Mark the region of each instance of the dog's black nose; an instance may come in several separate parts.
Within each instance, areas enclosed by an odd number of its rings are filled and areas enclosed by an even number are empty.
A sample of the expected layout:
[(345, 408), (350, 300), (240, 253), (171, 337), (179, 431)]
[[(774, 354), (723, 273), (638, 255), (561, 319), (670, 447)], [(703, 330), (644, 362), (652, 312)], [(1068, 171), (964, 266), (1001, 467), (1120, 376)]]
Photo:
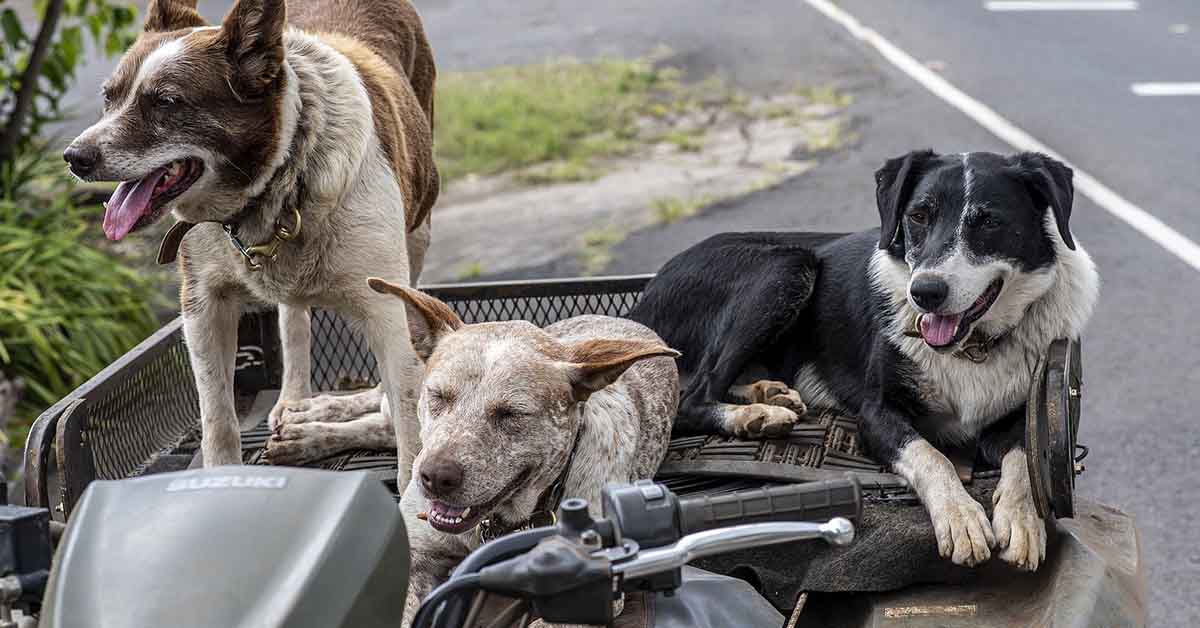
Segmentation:
[(420, 471), (420, 480), (427, 494), (431, 496), (448, 496), (460, 488), (463, 483), (463, 471), (460, 465), (448, 458), (435, 456), (425, 461), (422, 465)]
[(86, 177), (94, 173), (99, 165), (101, 154), (99, 149), (92, 145), (85, 145), (79, 146), (71, 145), (65, 150), (63, 155), (64, 159), (69, 165), (72, 172), (79, 177)]
[(917, 276), (912, 282), (909, 289), (910, 294), (914, 302), (921, 308), (927, 311), (936, 311), (945, 301), (949, 292), (949, 285), (943, 280), (933, 276)]

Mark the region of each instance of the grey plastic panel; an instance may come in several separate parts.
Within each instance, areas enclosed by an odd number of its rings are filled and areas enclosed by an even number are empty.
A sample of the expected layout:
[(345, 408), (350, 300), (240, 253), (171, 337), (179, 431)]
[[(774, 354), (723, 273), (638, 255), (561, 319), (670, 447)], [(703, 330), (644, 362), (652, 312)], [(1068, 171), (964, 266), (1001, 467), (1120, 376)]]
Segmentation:
[(409, 564), (406, 534), (397, 505), (386, 489), (367, 473), (245, 466), (170, 473), (119, 481), (96, 481), (88, 487), (59, 548), (44, 603), (42, 627), (104, 626), (110, 628), (169, 626), (175, 628), (250, 627), (320, 628), (394, 626), (404, 609)]

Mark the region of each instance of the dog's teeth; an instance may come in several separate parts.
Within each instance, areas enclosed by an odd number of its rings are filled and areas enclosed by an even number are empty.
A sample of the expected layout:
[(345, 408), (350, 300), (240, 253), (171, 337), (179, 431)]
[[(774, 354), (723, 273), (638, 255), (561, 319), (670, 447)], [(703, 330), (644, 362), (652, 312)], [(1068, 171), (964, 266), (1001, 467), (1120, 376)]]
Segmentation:
[(461, 516), (464, 519), (468, 517), (469, 517), (471, 511), (471, 507), (467, 507), (463, 512)]

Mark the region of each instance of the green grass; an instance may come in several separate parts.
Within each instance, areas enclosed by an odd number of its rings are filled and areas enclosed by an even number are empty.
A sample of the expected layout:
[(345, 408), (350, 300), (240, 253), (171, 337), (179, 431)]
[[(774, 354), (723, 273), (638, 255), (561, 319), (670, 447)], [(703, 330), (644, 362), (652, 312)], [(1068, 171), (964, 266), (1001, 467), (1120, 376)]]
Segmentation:
[(573, 159), (566, 161), (555, 161), (517, 173), (517, 179), (526, 184), (535, 185), (590, 181), (598, 179), (603, 171), (596, 165), (580, 159)]
[(699, 152), (704, 149), (705, 144), (703, 140), (700, 136), (701, 132), (698, 130), (685, 131), (679, 130), (674, 130), (666, 133), (663, 137), (664, 141), (673, 145), (681, 152)]
[(473, 262), (462, 267), (458, 272), (457, 277), (459, 281), (465, 281), (480, 278), (484, 273), (482, 265), (478, 262)]
[(637, 134), (636, 120), (678, 87), (676, 73), (656, 69), (644, 61), (603, 60), (594, 62), (558, 61), (528, 66), (499, 68), (483, 71), (446, 74), (439, 78), (436, 109), (435, 142), (440, 174), (448, 182), (469, 175), (488, 175), (550, 162), (567, 162), (554, 181), (586, 176), (589, 160), (628, 153)]
[(853, 96), (843, 92), (839, 92), (836, 88), (831, 85), (822, 85), (820, 86), (806, 86), (797, 88), (796, 92), (813, 104), (821, 104), (828, 105), (839, 108), (844, 108), (853, 103)]
[(628, 232), (614, 226), (586, 231), (582, 237), (582, 247), (579, 252), (578, 258), (586, 275), (594, 275), (600, 272), (612, 262), (612, 248), (624, 240), (628, 236)]
[(841, 120), (834, 120), (823, 128), (814, 131), (807, 140), (807, 146), (809, 153), (820, 153), (833, 151), (838, 149), (846, 143), (848, 138)]
[(695, 215), (702, 208), (716, 201), (714, 197), (706, 195), (699, 198), (686, 198), (671, 197), (655, 199), (652, 203), (655, 219), (658, 224), (671, 224)]

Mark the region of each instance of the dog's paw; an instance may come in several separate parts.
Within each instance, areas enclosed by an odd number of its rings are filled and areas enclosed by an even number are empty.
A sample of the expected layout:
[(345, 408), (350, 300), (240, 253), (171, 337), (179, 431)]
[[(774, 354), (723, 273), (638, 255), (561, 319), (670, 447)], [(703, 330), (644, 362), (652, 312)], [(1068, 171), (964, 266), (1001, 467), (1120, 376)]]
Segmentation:
[(306, 423), (304, 424), (285, 424), (277, 427), (268, 441), (264, 453), (268, 462), (273, 465), (300, 466), (325, 458), (338, 453), (336, 433), (329, 426), (319, 423)]
[(281, 397), (273, 406), (268, 415), (268, 425), (271, 430), (277, 429), (283, 422), (283, 416), (286, 409), (291, 402)]
[(791, 432), (794, 425), (798, 419), (797, 413), (785, 407), (757, 403), (744, 406), (733, 406), (726, 421), (726, 431), (740, 438), (776, 438), (785, 436)]
[(1026, 486), (1016, 482), (1007, 482), (1002, 478), (993, 495), (994, 508), (992, 524), (1000, 559), (1022, 570), (1036, 571), (1045, 558), (1047, 541), (1046, 525), (1043, 519), (1037, 514), (1036, 507)]
[(929, 514), (933, 522), (939, 553), (944, 558), (948, 558), (957, 565), (974, 566), (989, 560), (991, 553), (991, 547), (995, 545), (995, 539), (992, 528), (982, 505), (977, 502), (960, 486), (948, 496), (928, 506)]
[(806, 404), (802, 400), (798, 392), (792, 389), (782, 382), (767, 380), (763, 380), (750, 385), (756, 392), (756, 398), (753, 402), (786, 408), (801, 416), (807, 412)]
[(274, 425), (293, 425), (317, 422), (342, 422), (357, 418), (358, 404), (351, 399), (345, 396), (322, 394), (314, 397), (292, 401), (284, 402), (279, 421)]

